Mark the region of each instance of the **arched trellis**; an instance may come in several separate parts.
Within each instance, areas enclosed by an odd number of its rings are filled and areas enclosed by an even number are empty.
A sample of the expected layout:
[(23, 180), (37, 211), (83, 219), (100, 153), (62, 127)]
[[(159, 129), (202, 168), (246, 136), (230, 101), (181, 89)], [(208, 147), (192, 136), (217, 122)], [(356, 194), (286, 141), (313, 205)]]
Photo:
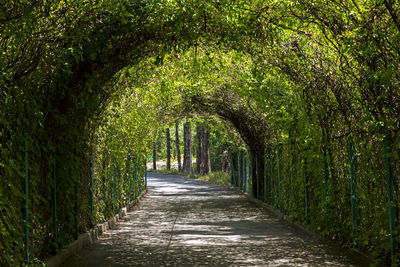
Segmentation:
[[(82, 1), (63, 6), (56, 3), (34, 1), (28, 5), (9, 2), (4, 10), (1, 32), (3, 47), (12, 44), (8, 54), (2, 54), (1, 67), (6, 73), (1, 78), (2, 93), (1, 98), (7, 100), (1, 111), (4, 120), (1, 139), (2, 147), (1, 174), (3, 178), (5, 195), (15, 202), (19, 198), (20, 184), (15, 192), (8, 188), (8, 184), (16, 185), (15, 177), (20, 175), (20, 166), (12, 160), (20, 158), (26, 142), (31, 153), (29, 159), (38, 163), (31, 169), (39, 184), (49, 184), (52, 161), (48, 155), (62, 147), (66, 149), (65, 155), (83, 157), (83, 152), (75, 146), (87, 142), (89, 133), (87, 122), (104, 108), (114, 88), (107, 86), (122, 67), (134, 65), (142, 59), (177, 49), (182, 50), (202, 42), (213, 45), (223, 45), (256, 53), (263, 53), (252, 45), (277, 37), (273, 33), (268, 37), (268, 23), (262, 23), (268, 20), (274, 25), (274, 18), (270, 11), (271, 6), (247, 6), (240, 2), (233, 9), (231, 3), (204, 4), (200, 1), (171, 6), (156, 1), (116, 2), (102, 6), (95, 2), (94, 7)], [(324, 105), (314, 105), (319, 101), (324, 103), (324, 96), (333, 94), (339, 105), (329, 106), (333, 115), (340, 114), (346, 118), (345, 123), (348, 128), (352, 129), (352, 107), (345, 89), (347, 83), (335, 78), (336, 68), (332, 74), (323, 64), (310, 64), (310, 69), (316, 73), (326, 73), (330, 75), (315, 75), (309, 84), (306, 80), (311, 76), (302, 77), (295, 63), (289, 60), (278, 63), (283, 71), (305, 87), (304, 94), (310, 113), (312, 108), (325, 109)], [(398, 127), (389, 121), (399, 114), (395, 88), (386, 86), (384, 79), (391, 72), (386, 72), (360, 92), (374, 119), (389, 123), (389, 128), (396, 132)], [(364, 34), (367, 41), (372, 35), (366, 31), (375, 29), (376, 35), (381, 32), (387, 36), (392, 36), (398, 27), (398, 20), (389, 1), (383, 1), (379, 6), (380, 17), (374, 15), (377, 10), (371, 8), (370, 13), (362, 14), (356, 24), (378, 27), (360, 27), (360, 35)], [(320, 27), (332, 34), (328, 38), (339, 36), (352, 25), (345, 24), (336, 10), (304, 2), (297, 18), (307, 21), (311, 19), (321, 20)], [(392, 61), (397, 56), (396, 52), (364, 55), (354, 52), (366, 48), (354, 41), (353, 54), (363, 68), (358, 81), (362, 84), (371, 80), (376, 73), (374, 68)], [(303, 56), (300, 43), (301, 37), (286, 43), (275, 43), (278, 47), (276, 57), (290, 59)], [(11, 215), (19, 210), (11, 207), (4, 211), (3, 225), (17, 225), (21, 222)], [(30, 195), (37, 194), (46, 198), (50, 194), (48, 188), (37, 187)], [(10, 237), (21, 236), (16, 229), (10, 229)], [(379, 38), (375, 38), (373, 42), (364, 42), (368, 46), (379, 43)], [(4, 243), (6, 253), (15, 249)], [(390, 113), (384, 110), (387, 103), (392, 108)], [(311, 37), (300, 29), (297, 34)], [(328, 146), (328, 154), (331, 159), (332, 149)], [(324, 127), (330, 128), (329, 120)], [(252, 42), (243, 43), (252, 37)], [(328, 52), (323, 49), (317, 53)], [(327, 90), (320, 94), (321, 88)], [(65, 169), (64, 176), (70, 171)], [(375, 20), (382, 24), (373, 24)], [(353, 111), (360, 111), (357, 106)]]

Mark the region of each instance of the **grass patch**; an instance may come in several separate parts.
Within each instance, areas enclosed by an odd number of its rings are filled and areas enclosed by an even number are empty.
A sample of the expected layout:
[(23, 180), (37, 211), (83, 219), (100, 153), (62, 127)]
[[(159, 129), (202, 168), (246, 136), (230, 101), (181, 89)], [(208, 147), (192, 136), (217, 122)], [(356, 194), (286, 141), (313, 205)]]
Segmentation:
[(211, 183), (217, 185), (221, 185), (226, 186), (230, 184), (231, 183), (231, 179), (230, 174), (220, 171), (216, 171), (218, 172), (212, 172), (206, 175), (199, 175), (193, 174), (188, 176), (188, 177), (197, 179)]
[(182, 175), (182, 173), (175, 169), (171, 168), (170, 170), (164, 169), (159, 169), (155, 170), (153, 169), (149, 169), (148, 172), (160, 173), (163, 174), (180, 175)]
[(200, 180), (211, 183), (217, 185), (228, 186), (231, 182), (231, 178), (229, 173), (221, 172), (223, 171), (212, 172), (206, 175), (193, 174), (187, 175), (175, 169), (170, 168), (172, 169), (169, 170), (165, 169), (159, 169), (155, 170), (153, 169), (149, 169), (148, 172), (151, 172), (165, 174), (178, 175), (185, 176), (189, 178), (192, 178)]

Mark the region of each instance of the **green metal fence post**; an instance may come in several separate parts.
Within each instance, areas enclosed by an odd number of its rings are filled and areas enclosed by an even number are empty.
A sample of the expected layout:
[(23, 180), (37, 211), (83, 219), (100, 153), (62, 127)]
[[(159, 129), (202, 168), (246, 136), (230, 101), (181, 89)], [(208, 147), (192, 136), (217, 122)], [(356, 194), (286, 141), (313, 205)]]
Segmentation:
[(119, 193), (119, 212), (123, 211), (122, 210), (122, 182), (121, 173), (121, 169), (122, 168), (118, 167), (118, 181), (119, 185), (118, 186), (119, 190), (118, 195)]
[(325, 198), (325, 208), (326, 224), (326, 228), (328, 228), (329, 224), (329, 213), (328, 206), (329, 196), (328, 192), (329, 186), (328, 181), (329, 183), (329, 173), (327, 159), (327, 148), (325, 144), (323, 147), (323, 152), (324, 170), (324, 180)]
[(307, 159), (305, 156), (304, 161), (303, 172), (305, 183), (305, 210), (306, 224), (310, 224), (309, 207), (309, 185), (307, 169)]
[(255, 154), (255, 160), (256, 176), (256, 181), (257, 185), (256, 186), (256, 198), (259, 199), (260, 197), (260, 185), (259, 180), (258, 163), (258, 156), (256, 152)]
[(93, 153), (91, 150), (90, 155), (90, 196), (89, 194), (90, 200), (89, 198), (90, 204), (90, 219), (91, 227), (92, 227), (96, 224), (94, 223), (93, 204)]
[(274, 166), (273, 159), (273, 148), (271, 144), (270, 153), (270, 161), (271, 177), (271, 205), (274, 206), (274, 177), (273, 179), (274, 175), (274, 171), (273, 164)]
[(136, 173), (135, 171), (136, 178), (138, 182), (138, 189), (137, 196), (139, 196), (142, 190), (142, 180), (140, 176), (140, 161), (139, 163), (138, 159), (136, 155), (136, 167), (135, 169)]
[(255, 193), (253, 189), (253, 176), (254, 172), (253, 167), (253, 154), (251, 150), (250, 149), (249, 156), (249, 181), (248, 179), (249, 186), (248, 190), (249, 190), (250, 195), (254, 197), (254, 193)]
[(234, 156), (232, 153), (231, 158), (231, 177), (232, 183), (235, 187), (236, 183), (235, 174), (234, 163), (234, 159), (233, 161)]
[(249, 179), (250, 181), (250, 168), (249, 170), (250, 160), (248, 150), (246, 150), (246, 190), (247, 188), (246, 192), (250, 193)]
[(294, 196), (294, 172), (295, 168), (294, 163), (294, 153), (292, 149), (291, 154), (291, 165), (290, 182), (290, 206), (291, 210), (293, 210)]
[(114, 163), (114, 159), (112, 159), (112, 163), (111, 168), (112, 168), (111, 173), (111, 191), (112, 189), (111, 193), (112, 209), (112, 216), (114, 216), (114, 170), (115, 166)]
[(349, 143), (350, 166), (351, 184), (351, 199), (352, 219), (352, 235), (353, 243), (355, 243), (356, 231), (356, 204), (355, 185), (355, 177), (354, 162), (355, 158), (354, 153), (354, 146), (352, 138), (350, 138)]
[(231, 181), (231, 185), (234, 185), (234, 176), (233, 169), (232, 158), (232, 154), (230, 157), (230, 171)]
[(56, 170), (56, 154), (54, 151), (53, 156), (52, 176), (53, 182), (53, 190), (52, 195), (53, 201), (52, 205), (53, 227), (53, 241), (54, 249), (58, 248), (57, 247), (57, 236), (58, 232), (57, 221), (57, 189)]
[(264, 202), (267, 202), (267, 159), (266, 155), (267, 153), (267, 149), (265, 149), (264, 152), (264, 181)]
[(136, 156), (136, 160), (137, 164), (136, 171), (136, 176), (138, 181), (139, 189), (138, 195), (142, 192), (142, 188), (143, 184), (144, 183), (143, 178), (140, 174), (141, 169), (140, 164), (139, 156), (137, 154)]
[(395, 212), (394, 208), (393, 189), (393, 183), (391, 163), (391, 149), (390, 142), (388, 136), (387, 130), (385, 128), (384, 145), (384, 154), (386, 170), (386, 178), (388, 198), (389, 228), (390, 236), (391, 256), (392, 264), (394, 264), (396, 259), (395, 240), (394, 230), (395, 224)]
[(133, 197), (134, 201), (136, 199), (137, 183), (136, 179), (136, 175), (135, 160), (133, 156), (132, 159), (132, 167), (133, 183)]
[(283, 203), (282, 192), (281, 179), (280, 162), (280, 152), (278, 147), (277, 152), (277, 157), (278, 179), (278, 189), (279, 203), (280, 211), (283, 212)]
[(241, 176), (240, 161), (240, 151), (238, 151), (237, 156), (238, 172), (238, 184), (240, 190), (241, 188)]
[(78, 214), (79, 210), (78, 203), (78, 176), (76, 176), (75, 183), (75, 208), (74, 229), (74, 237), (76, 241), (78, 238)]
[(26, 263), (28, 266), (30, 262), (29, 255), (29, 164), (28, 145), (27, 140), (25, 140), (24, 157), (24, 174), (25, 172), (24, 179), (23, 189), (24, 193), (24, 200), (23, 204), (24, 208), (23, 216), (24, 224), (24, 237), (25, 259)]
[(145, 159), (145, 188), (147, 191), (147, 159)]
[(107, 160), (103, 159), (103, 168), (102, 170), (103, 174), (102, 178), (103, 196), (103, 215), (105, 220), (106, 218), (106, 161)]
[(131, 178), (132, 180), (131, 173), (131, 153), (129, 153), (128, 158), (128, 169), (127, 173), (128, 179), (128, 205), (131, 201)]
[(242, 176), (242, 191), (245, 192), (246, 190), (246, 167), (245, 154), (243, 150), (242, 155), (242, 167), (243, 171)]

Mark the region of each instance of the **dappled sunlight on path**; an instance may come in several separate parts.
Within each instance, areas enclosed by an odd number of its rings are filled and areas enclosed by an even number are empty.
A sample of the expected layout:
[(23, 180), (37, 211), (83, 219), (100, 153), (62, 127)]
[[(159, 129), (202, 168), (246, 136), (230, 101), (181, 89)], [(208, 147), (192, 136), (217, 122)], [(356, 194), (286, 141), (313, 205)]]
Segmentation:
[(302, 234), (295, 231), (287, 224), (249, 203), (247, 199), (232, 189), (211, 185), (201, 181), (174, 176), (150, 173), (148, 178), (149, 192), (140, 205), (137, 210), (129, 213), (117, 228), (106, 233), (92, 246), (82, 251), (80, 255), (70, 261), (67, 266), (233, 266), (351, 266), (351, 261), (344, 256), (332, 251), (324, 245)]

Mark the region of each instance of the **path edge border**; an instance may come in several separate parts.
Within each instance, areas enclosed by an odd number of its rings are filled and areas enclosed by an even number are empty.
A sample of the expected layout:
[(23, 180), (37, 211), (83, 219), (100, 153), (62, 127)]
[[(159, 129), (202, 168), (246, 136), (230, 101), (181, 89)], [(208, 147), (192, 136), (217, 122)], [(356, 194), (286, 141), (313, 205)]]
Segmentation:
[(283, 213), (279, 210), (272, 207), (271, 205), (253, 197), (249, 193), (244, 193), (240, 191), (239, 193), (243, 194), (250, 202), (254, 204), (260, 208), (264, 209), (271, 213), (280, 220), (284, 221), (290, 224), (293, 228), (306, 234), (318, 240), (322, 241), (328, 245), (336, 250), (340, 250), (341, 251), (348, 256), (354, 261), (364, 266), (369, 266), (373, 263), (371, 258), (357, 250), (353, 248), (349, 249), (344, 248), (337, 244), (337, 242), (329, 240), (324, 237), (319, 233), (312, 229), (312, 228), (297, 221), (296, 221)]
[(122, 211), (117, 214), (105, 222), (97, 225), (88, 231), (79, 235), (78, 239), (74, 241), (65, 247), (59, 250), (55, 255), (50, 257), (44, 262), (46, 266), (53, 267), (57, 267), (61, 265), (65, 262), (70, 258), (75, 255), (82, 249), (89, 246), (95, 242), (103, 233), (107, 232), (107, 230), (115, 228), (116, 224), (124, 217), (127, 215), (127, 212), (134, 210), (145, 195), (146, 195), (148, 191), (146, 188), (137, 198), (129, 203), (126, 207), (122, 208)]

